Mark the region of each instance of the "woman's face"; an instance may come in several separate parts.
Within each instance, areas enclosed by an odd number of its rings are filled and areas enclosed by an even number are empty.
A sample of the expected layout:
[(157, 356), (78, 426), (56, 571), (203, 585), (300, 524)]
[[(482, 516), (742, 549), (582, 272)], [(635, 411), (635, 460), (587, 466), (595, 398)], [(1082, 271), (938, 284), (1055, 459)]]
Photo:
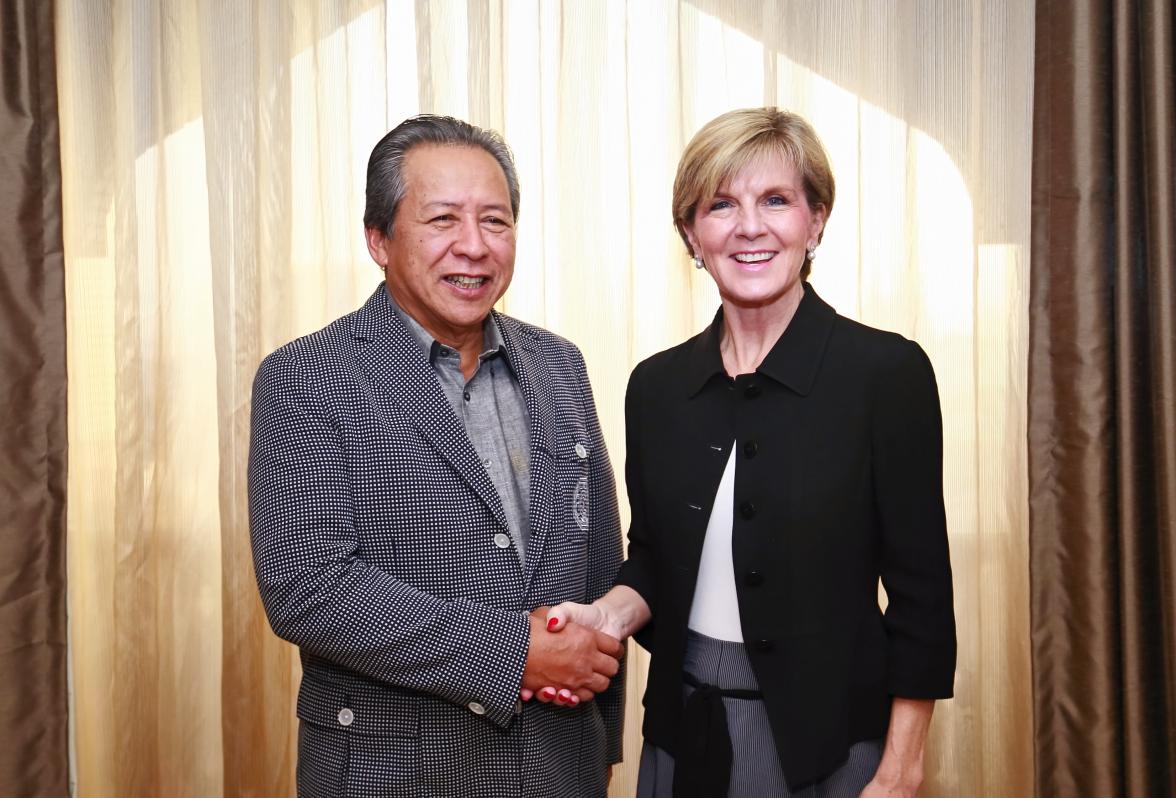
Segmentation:
[(693, 223), (686, 225), (687, 238), (715, 281), (723, 301), (742, 307), (764, 307), (788, 297), (797, 301), (804, 291), (799, 277), (808, 245), (816, 245), (825, 220), (824, 207), (810, 208), (797, 170), (778, 155), (754, 160), (720, 188), (714, 197), (701, 200), (696, 207)]

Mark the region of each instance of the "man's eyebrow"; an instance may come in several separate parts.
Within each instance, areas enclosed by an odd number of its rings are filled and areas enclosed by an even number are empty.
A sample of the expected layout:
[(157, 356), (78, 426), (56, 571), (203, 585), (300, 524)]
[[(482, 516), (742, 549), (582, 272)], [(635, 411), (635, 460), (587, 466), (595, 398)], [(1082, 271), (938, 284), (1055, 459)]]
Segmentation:
[[(428, 203), (421, 207), (428, 210), (439, 209), (454, 209), (463, 207), (462, 204), (456, 201), (444, 200), (436, 200)], [(479, 206), (479, 211), (495, 211), (500, 213), (509, 214), (513, 213), (510, 206), (500, 203), (490, 203), (485, 205)]]

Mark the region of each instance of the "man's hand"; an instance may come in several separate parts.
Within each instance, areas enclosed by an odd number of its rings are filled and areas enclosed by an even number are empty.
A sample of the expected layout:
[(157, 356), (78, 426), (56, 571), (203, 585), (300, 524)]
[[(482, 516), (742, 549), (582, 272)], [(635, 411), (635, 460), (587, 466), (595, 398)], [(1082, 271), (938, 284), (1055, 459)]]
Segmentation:
[(579, 701), (588, 701), (608, 687), (611, 679), (619, 671), (619, 660), (624, 652), (624, 646), (614, 637), (578, 624), (571, 624), (557, 634), (547, 631), (546, 612), (537, 611), (529, 616), (530, 630), (530, 642), (522, 682), (522, 694), (539, 691), (552, 685), (560, 685)]
[[(619, 641), (623, 641), (651, 620), (651, 610), (646, 601), (632, 587), (617, 585), (601, 598), (589, 605), (572, 602), (564, 602), (552, 608), (538, 607), (533, 614), (546, 619), (547, 631), (560, 632), (571, 624), (586, 626), (601, 632)], [(525, 688), (519, 692), (523, 701), (528, 701), (533, 697), (545, 703), (553, 701), (564, 704), (575, 705), (581, 699), (570, 691), (549, 686), (536, 689)]]

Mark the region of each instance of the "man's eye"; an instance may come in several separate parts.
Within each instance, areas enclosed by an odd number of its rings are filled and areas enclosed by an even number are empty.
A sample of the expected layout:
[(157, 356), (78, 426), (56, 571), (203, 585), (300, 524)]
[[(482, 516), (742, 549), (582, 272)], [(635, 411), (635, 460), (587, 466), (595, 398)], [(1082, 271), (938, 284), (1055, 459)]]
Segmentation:
[(443, 214), (430, 219), (430, 223), (441, 223), (452, 222), (455, 218), (450, 214)]
[(487, 217), (483, 219), (483, 223), (495, 227), (503, 227), (507, 225), (507, 222), (503, 219), (499, 217)]

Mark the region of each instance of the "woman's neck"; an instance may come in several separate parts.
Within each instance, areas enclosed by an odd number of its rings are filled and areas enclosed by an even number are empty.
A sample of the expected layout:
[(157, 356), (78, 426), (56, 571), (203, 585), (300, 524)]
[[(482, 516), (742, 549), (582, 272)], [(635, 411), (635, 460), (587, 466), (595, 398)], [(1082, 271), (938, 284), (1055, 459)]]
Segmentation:
[(803, 294), (801, 290), (787, 294), (769, 305), (750, 307), (723, 301), (723, 328), (720, 343), (720, 349), (725, 369), (730, 377), (755, 372), (792, 320)]

